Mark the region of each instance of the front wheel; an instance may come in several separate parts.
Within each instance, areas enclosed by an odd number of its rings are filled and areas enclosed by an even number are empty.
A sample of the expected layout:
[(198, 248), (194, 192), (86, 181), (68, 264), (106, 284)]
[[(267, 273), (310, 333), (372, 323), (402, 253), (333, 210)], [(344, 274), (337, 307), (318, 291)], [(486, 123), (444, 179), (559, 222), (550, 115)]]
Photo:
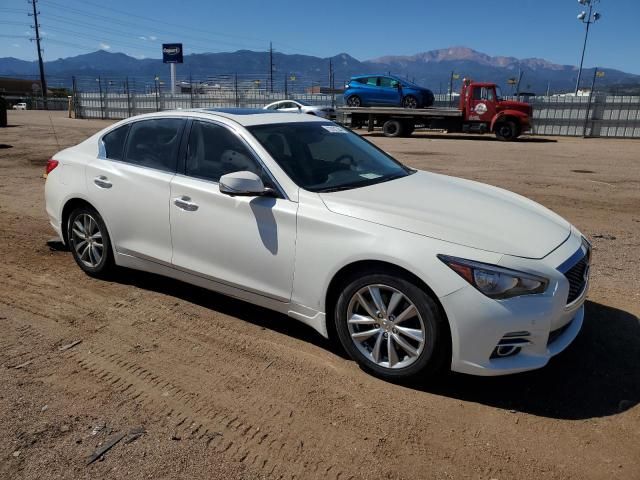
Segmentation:
[(85, 273), (97, 277), (105, 277), (114, 269), (114, 263), (110, 240), (105, 224), (101, 216), (93, 208), (83, 206), (74, 210), (69, 217), (67, 228), (67, 236), (71, 252), (76, 262)]
[(354, 95), (351, 95), (347, 100), (347, 105), (350, 107), (360, 107), (362, 103), (361, 104), (361, 100), (358, 96)]
[(445, 364), (447, 350), (445, 321), (433, 299), (419, 287), (404, 278), (386, 274), (370, 273), (353, 279), (346, 284), (338, 300), (335, 312), (336, 330), (344, 348), (359, 365), (378, 376), (390, 380), (401, 380), (420, 375), (427, 376), (439, 372)]
[(501, 121), (500, 123), (496, 124), (494, 129), (496, 137), (500, 140), (505, 141), (510, 141), (515, 139), (519, 135), (517, 127), (515, 123), (511, 121)]

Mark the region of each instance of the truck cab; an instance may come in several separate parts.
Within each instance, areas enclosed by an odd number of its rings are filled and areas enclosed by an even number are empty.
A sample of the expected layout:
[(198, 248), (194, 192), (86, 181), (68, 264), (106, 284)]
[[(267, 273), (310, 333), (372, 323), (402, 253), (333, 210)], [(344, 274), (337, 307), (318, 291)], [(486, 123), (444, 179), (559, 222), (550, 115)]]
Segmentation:
[(531, 129), (532, 106), (523, 102), (501, 100), (497, 94), (496, 85), (492, 83), (475, 82), (464, 78), (459, 103), (459, 108), (463, 113), (464, 120), (463, 131), (479, 133), (494, 132), (499, 139), (506, 140), (512, 140), (516, 138), (522, 133)]

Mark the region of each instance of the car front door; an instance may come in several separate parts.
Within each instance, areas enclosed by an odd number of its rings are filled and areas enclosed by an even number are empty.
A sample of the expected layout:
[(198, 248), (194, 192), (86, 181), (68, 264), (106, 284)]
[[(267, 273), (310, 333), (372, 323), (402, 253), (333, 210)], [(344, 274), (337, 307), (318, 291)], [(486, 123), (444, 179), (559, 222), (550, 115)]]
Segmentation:
[(380, 77), (379, 82), (380, 102), (386, 105), (393, 105), (397, 106), (401, 105), (401, 101), (400, 94), (398, 87), (398, 81), (392, 78), (388, 77)]
[(103, 217), (111, 236), (111, 240), (116, 252), (170, 263), (172, 252), (169, 218), (170, 183), (175, 174), (178, 156), (185, 120), (177, 117), (140, 120), (115, 129), (102, 138), (98, 157), (88, 163), (85, 172), (89, 200)]
[(295, 249), (297, 204), (285, 198), (263, 197), (230, 196), (219, 191), (218, 181), (222, 175), (238, 171), (251, 171), (259, 175), (267, 186), (278, 187), (238, 133), (225, 125), (208, 121), (195, 120), (191, 123), (183, 174), (176, 175), (171, 184), (171, 212), (170, 217), (173, 246), (173, 264), (177, 268), (235, 288), (241, 297), (243, 291), (261, 295), (283, 302), (289, 301), (292, 287)]

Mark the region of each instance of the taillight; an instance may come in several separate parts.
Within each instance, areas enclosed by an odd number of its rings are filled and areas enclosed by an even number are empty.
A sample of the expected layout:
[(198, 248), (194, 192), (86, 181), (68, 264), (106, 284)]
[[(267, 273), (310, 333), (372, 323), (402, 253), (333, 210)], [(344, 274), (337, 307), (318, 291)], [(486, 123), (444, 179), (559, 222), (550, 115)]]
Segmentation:
[(45, 169), (45, 175), (47, 175), (52, 171), (59, 165), (59, 161), (53, 159), (49, 159), (47, 162)]

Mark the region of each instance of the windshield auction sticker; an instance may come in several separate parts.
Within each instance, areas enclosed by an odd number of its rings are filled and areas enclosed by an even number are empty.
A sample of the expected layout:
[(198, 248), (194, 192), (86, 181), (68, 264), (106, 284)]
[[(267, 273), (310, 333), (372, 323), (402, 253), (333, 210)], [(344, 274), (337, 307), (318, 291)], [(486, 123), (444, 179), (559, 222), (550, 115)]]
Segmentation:
[(332, 133), (346, 133), (346, 130), (339, 126), (333, 125), (323, 125), (322, 127), (326, 130)]

